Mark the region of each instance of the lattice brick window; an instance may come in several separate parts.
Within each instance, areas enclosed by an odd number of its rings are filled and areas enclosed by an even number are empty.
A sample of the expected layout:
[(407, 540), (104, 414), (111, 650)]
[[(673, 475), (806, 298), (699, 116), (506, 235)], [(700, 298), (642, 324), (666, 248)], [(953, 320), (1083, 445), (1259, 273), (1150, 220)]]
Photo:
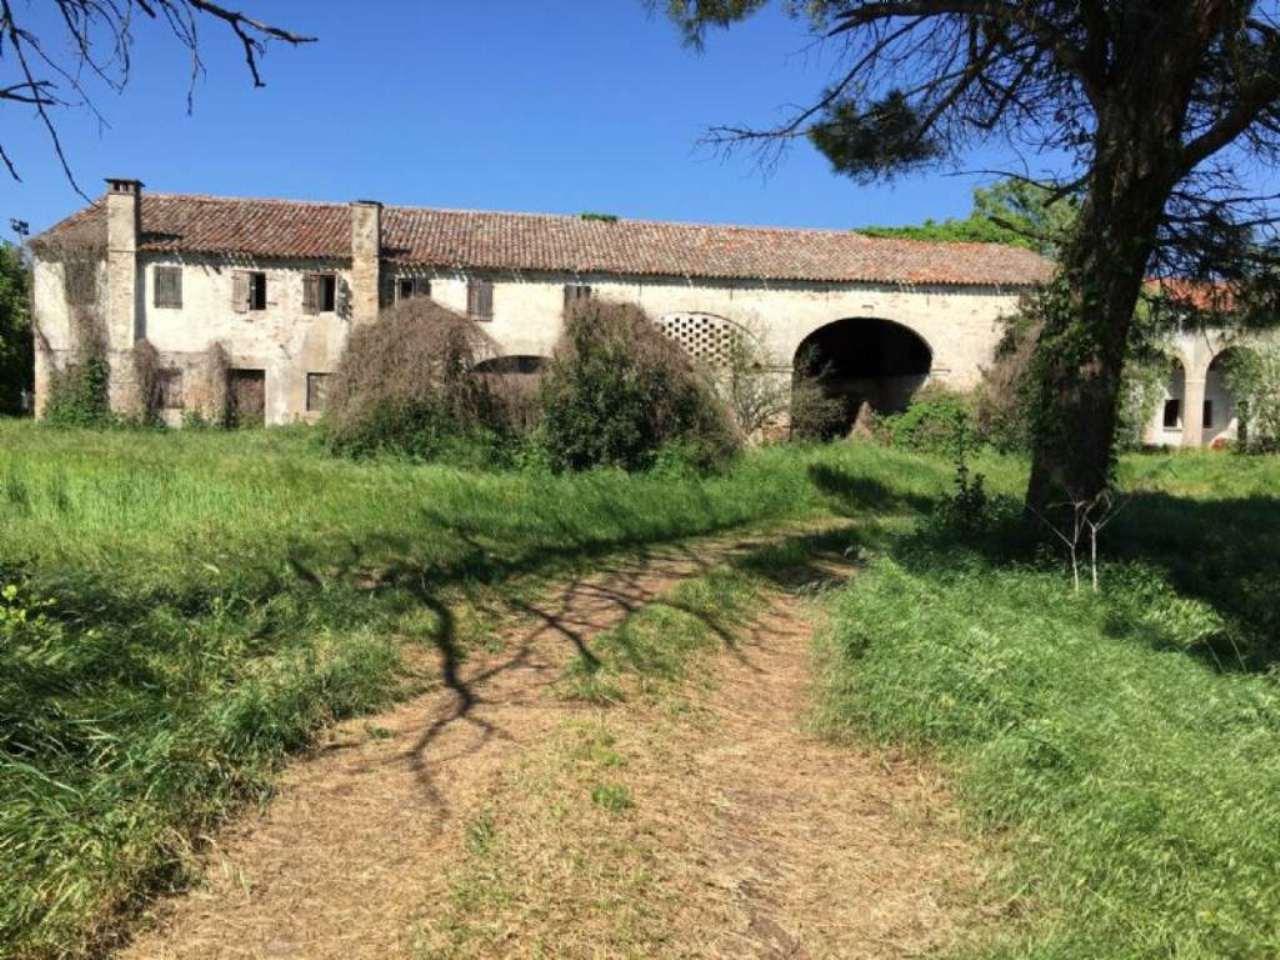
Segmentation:
[(734, 344), (746, 334), (743, 329), (730, 321), (714, 315), (701, 313), (678, 313), (661, 316), (655, 323), (670, 337), (678, 342), (691, 356), (712, 366), (726, 366), (731, 362)]

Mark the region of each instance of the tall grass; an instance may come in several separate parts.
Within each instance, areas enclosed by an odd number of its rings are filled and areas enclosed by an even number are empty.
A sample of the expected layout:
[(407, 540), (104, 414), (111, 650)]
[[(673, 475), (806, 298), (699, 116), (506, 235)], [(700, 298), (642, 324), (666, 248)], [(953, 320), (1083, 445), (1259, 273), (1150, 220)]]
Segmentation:
[[(537, 472), (485, 473), (389, 461), (354, 462), (329, 458), (306, 430), (147, 432), (54, 431), (0, 419), (0, 589), (0, 727), (0, 953), (34, 957), (72, 955), (115, 929), (115, 918), (143, 893), (182, 882), (192, 840), (235, 805), (267, 794), (278, 763), (332, 719), (372, 709), (432, 681), (406, 667), (405, 644), (433, 644), (458, 653), (445, 605), (463, 588), (588, 564), (593, 556), (738, 527), (832, 514), (874, 518), (926, 512), (950, 486), (950, 464), (864, 445), (767, 449), (746, 456), (723, 475), (701, 476), (674, 466), (635, 476), (609, 470), (561, 477)], [(1266, 573), (1275, 561), (1252, 546), (1275, 543), (1271, 491), (1280, 486), (1278, 462), (1204, 457), (1139, 459), (1124, 464), (1127, 477), (1151, 473), (1170, 491), (1135, 506), (1125, 521), (1141, 534), (1125, 540), (1137, 554), (1173, 542), (1188, 581), (1217, 554)], [(1156, 658), (1191, 691), (1238, 684), (1262, 698), (1263, 680), (1211, 675), (1186, 655), (1154, 654), (1128, 621), (1104, 621), (1099, 615), (1063, 626), (1080, 632), (1080, 664), (1098, 658), (1097, 642)], [(925, 642), (932, 629), (919, 616), (911, 627), (920, 645), (884, 655), (884, 670), (904, 679), (944, 655)], [(997, 610), (1007, 571), (991, 569), (946, 597), (959, 609), (966, 595)], [(976, 463), (993, 489), (1015, 494), (1026, 473), (1020, 460), (990, 456)], [(1213, 609), (1225, 625), (1247, 630), (1269, 594), (1264, 584), (1250, 588), (1251, 606), (1230, 598)], [(1248, 870), (1273, 849), (1233, 818), (1249, 845), (1236, 858)], [(1239, 544), (1195, 553), (1195, 531), (1229, 530)], [(633, 656), (661, 634), (660, 622), (652, 632), (618, 634), (619, 650)], [(875, 572), (862, 599), (894, 606), (894, 586)], [(1247, 716), (1236, 727), (1265, 770), (1270, 756)], [(1218, 795), (1233, 803), (1244, 781), (1223, 773)], [(1051, 614), (1052, 574), (1047, 577), (1037, 618)], [(920, 678), (937, 684), (938, 710), (947, 698), (943, 676)], [(958, 612), (936, 632), (963, 632)], [(1255, 810), (1258, 828), (1272, 824), (1267, 810)]]
[[(14, 588), (0, 606), (0, 941), (19, 956), (63, 955), (111, 933), (115, 914), (141, 892), (182, 882), (190, 839), (239, 802), (268, 792), (274, 767), (332, 719), (371, 709), (428, 681), (404, 668), (400, 650), (406, 642), (457, 647), (444, 606), (461, 586), (589, 563), (591, 556), (720, 530), (844, 509), (843, 491), (820, 481), (845, 461), (876, 463), (875, 450), (771, 450), (746, 458), (727, 474), (704, 477), (675, 467), (638, 476), (608, 471), (561, 477), (535, 472), (483, 473), (389, 461), (353, 462), (328, 457), (307, 431), (276, 430), (238, 433), (56, 431), (0, 420), (0, 584)], [(924, 471), (941, 490), (943, 470)]]
[[(927, 747), (951, 766), (974, 823), (1012, 856), (1000, 885), (1020, 920), (1003, 927), (981, 956), (1082, 960), (1098, 958), (1268, 958), (1280, 956), (1280, 698), (1275, 675), (1240, 668), (1267, 664), (1225, 658), (1232, 633), (1259, 627), (1231, 597), (1178, 586), (1198, 567), (1223, 566), (1218, 580), (1249, 579), (1257, 566), (1276, 562), (1249, 549), (1280, 536), (1274, 483), (1277, 463), (1196, 456), (1162, 461), (1161, 483), (1183, 485), (1191, 496), (1138, 499), (1110, 548), (1128, 558), (1106, 567), (1101, 594), (1074, 594), (1058, 565), (1003, 557), (988, 544), (968, 543), (926, 524), (921, 533), (880, 536), (877, 558), (838, 598), (822, 662), (822, 722), (830, 732)], [(1207, 528), (1196, 520), (1196, 502), (1254, 528), (1236, 545), (1192, 539)], [(1154, 458), (1139, 458), (1124, 465), (1129, 478), (1156, 470)]]

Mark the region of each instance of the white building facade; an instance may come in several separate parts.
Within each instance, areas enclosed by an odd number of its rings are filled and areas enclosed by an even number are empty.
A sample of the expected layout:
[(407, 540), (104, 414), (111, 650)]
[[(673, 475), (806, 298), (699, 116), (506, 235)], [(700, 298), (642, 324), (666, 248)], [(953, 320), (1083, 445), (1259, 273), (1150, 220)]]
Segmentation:
[[(555, 350), (567, 305), (580, 295), (636, 303), (695, 355), (714, 364), (731, 336), (753, 336), (779, 371), (816, 359), (849, 396), (880, 409), (898, 409), (926, 381), (964, 390), (976, 385), (1021, 297), (1050, 274), (1050, 264), (1029, 251), (984, 244), (937, 244), (867, 237), (851, 232), (667, 224), (589, 216), (553, 216), (389, 207), (370, 201), (337, 204), (144, 193), (138, 181), (116, 179), (102, 199), (57, 225), (33, 243), (37, 347), (36, 406), (43, 410), (53, 371), (73, 362), (86, 315), (100, 327), (110, 362), (113, 406), (128, 411), (132, 389), (131, 356), (142, 339), (155, 349), (162, 377), (163, 416), (173, 424), (200, 407), (210, 376), (224, 377), (241, 422), (275, 424), (314, 419), (323, 411), (326, 384), (355, 325), (374, 322), (381, 308), (404, 297), (427, 296), (484, 326), (499, 358), (517, 358), (530, 370)], [(1223, 343), (1188, 336), (1183, 344), (1185, 375), (1148, 431), (1152, 443), (1199, 445), (1234, 435), (1234, 412), (1213, 361)], [(211, 374), (210, 355), (215, 346), (221, 358)]]

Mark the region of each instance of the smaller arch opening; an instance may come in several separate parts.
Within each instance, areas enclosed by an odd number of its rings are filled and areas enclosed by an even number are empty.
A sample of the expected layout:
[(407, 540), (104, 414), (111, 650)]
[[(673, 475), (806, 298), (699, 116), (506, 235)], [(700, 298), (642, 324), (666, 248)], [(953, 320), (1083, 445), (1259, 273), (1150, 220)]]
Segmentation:
[(476, 364), (475, 373), (502, 375), (537, 375), (544, 372), (548, 361), (545, 357), (534, 355), (508, 355), (487, 359)]
[(1214, 355), (1206, 374), (1203, 428), (1204, 432), (1203, 443), (1208, 446), (1218, 446), (1235, 443), (1241, 439), (1240, 404), (1230, 388), (1231, 365), (1241, 359), (1249, 348), (1237, 346), (1228, 348)]

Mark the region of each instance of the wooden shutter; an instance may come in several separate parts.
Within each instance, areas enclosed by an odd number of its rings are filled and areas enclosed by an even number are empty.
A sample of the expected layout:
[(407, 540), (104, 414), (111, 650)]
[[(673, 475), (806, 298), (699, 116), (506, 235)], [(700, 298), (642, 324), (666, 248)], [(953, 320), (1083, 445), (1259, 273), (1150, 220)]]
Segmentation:
[(468, 286), (468, 312), (471, 317), (478, 320), (491, 320), (493, 315), (493, 290), (491, 281), (485, 280), (472, 280)]
[(236, 271), (233, 275), (233, 287), (232, 302), (233, 310), (238, 313), (245, 313), (250, 309), (251, 287), (251, 274), (246, 271)]
[(321, 289), (321, 277), (317, 274), (308, 274), (303, 276), (303, 312), (307, 314), (316, 314), (320, 313)]
[(182, 269), (175, 267), (157, 267), (154, 274), (154, 303), (155, 307), (178, 308), (182, 307)]
[(424, 297), (429, 298), (431, 295), (431, 283), (429, 279), (420, 277), (414, 279), (414, 293), (415, 297)]

